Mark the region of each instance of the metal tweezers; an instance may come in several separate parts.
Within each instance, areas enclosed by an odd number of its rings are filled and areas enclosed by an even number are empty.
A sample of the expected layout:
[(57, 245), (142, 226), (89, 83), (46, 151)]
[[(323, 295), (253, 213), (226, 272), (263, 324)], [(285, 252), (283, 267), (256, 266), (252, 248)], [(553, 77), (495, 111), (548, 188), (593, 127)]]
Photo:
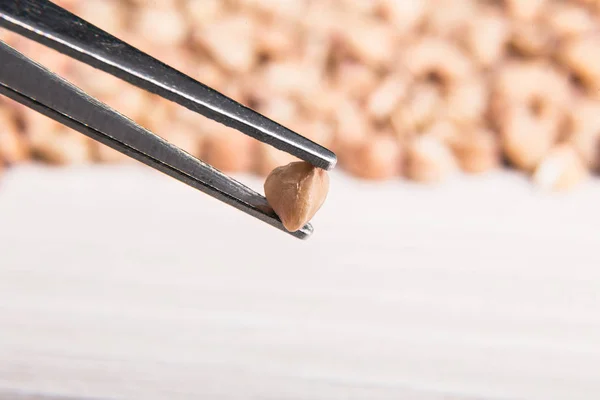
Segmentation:
[[(239, 131), (323, 169), (330, 170), (336, 165), (336, 157), (334, 153), (153, 58), (47, 0), (0, 0), (0, 26), (10, 30), (121, 79)], [(0, 93), (106, 145), (242, 211), (286, 232), (281, 222), (264, 197), (154, 134), (85, 93), (67, 81), (0, 41)], [(308, 224), (298, 231), (289, 233), (298, 238), (306, 238), (313, 232), (312, 226)]]

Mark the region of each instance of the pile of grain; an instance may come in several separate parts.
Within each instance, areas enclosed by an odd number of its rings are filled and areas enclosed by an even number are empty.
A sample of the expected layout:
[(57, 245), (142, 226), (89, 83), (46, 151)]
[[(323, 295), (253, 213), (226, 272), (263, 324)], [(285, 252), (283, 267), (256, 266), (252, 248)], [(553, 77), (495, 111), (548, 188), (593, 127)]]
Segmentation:
[[(538, 185), (557, 190), (571, 188), (600, 167), (600, 0), (120, 0), (60, 0), (61, 5), (154, 56), (336, 152), (342, 169), (363, 179), (389, 179), (403, 177), (422, 182), (439, 182), (458, 172), (481, 173), (505, 165), (529, 174)], [(226, 172), (252, 171), (263, 175), (292, 160), (289, 156), (243, 135), (16, 36), (0, 30), (0, 38), (163, 137)], [(128, 159), (111, 150), (13, 103), (0, 99), (0, 157), (7, 165), (33, 159), (59, 164), (93, 162), (124, 162)]]

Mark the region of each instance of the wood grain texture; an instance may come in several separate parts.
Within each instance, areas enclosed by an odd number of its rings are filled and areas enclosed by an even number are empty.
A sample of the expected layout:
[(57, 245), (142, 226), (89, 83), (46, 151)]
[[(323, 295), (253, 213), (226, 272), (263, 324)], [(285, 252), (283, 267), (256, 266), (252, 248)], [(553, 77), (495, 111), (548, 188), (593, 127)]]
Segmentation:
[[(0, 191), (0, 391), (72, 398), (123, 399), (457, 399), (596, 399), (600, 389), (600, 260), (598, 249), (600, 184), (592, 182), (570, 195), (541, 194), (515, 175), (498, 174), (480, 178), (465, 178), (437, 187), (423, 187), (400, 182), (377, 184), (355, 182), (334, 173), (330, 198), (315, 219), (315, 236), (302, 243), (161, 175), (138, 167), (45, 170), (28, 166), (8, 173)], [(260, 181), (242, 178), (259, 189)]]

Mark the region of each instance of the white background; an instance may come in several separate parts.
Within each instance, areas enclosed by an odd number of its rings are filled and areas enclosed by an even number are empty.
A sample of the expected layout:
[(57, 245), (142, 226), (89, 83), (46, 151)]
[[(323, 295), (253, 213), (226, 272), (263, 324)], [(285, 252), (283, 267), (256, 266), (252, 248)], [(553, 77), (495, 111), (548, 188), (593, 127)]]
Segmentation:
[[(597, 399), (600, 391), (600, 183), (592, 182), (567, 196), (538, 193), (524, 178), (502, 173), (476, 178), (462, 178), (439, 187), (424, 187), (402, 182), (362, 183), (334, 173), (329, 200), (314, 221), (315, 235), (306, 242), (299, 241), (158, 173), (136, 166), (52, 170), (26, 166), (7, 173), (0, 188), (0, 393), (28, 392), (87, 398), (189, 399)], [(257, 189), (262, 185), (256, 178), (239, 177)]]

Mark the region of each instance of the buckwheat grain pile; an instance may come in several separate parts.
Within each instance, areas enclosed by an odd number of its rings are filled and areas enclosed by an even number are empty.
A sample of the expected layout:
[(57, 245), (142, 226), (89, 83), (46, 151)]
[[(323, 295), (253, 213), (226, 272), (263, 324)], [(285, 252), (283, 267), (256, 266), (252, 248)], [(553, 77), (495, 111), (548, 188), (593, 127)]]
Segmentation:
[[(600, 0), (156, 0), (54, 0), (62, 6), (189, 75), (338, 153), (341, 168), (358, 178), (377, 180), (406, 178), (423, 182), (439, 182), (458, 172), (481, 173), (503, 166), (519, 169), (544, 189), (563, 190), (570, 189), (600, 168)], [(3, 30), (0, 38), (153, 131), (225, 172), (251, 171), (263, 175), (294, 160), (290, 156), (93, 69)], [(102, 162), (127, 162), (127, 158), (2, 97), (0, 101), (0, 159), (6, 166), (34, 159), (55, 164)]]

